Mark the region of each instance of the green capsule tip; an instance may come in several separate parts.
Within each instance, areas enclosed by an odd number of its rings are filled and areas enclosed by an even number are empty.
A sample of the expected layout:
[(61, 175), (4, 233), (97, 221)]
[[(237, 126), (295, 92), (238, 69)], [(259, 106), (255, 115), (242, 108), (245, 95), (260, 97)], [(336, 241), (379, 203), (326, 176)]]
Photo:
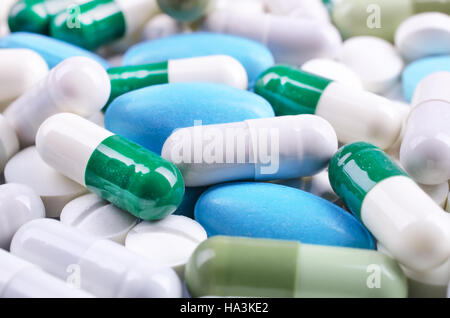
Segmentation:
[(8, 22), (9, 28), (11, 32), (18, 32), (22, 31), (43, 34), (49, 34), (49, 24), (50, 18), (42, 4), (43, 0), (29, 0), (27, 1), (19, 1), (12, 6), (10, 10), (8, 18)]
[(392, 159), (379, 148), (369, 143), (363, 142), (356, 142), (342, 147), (332, 158), (329, 165), (329, 177), (330, 183), (333, 189), (340, 197), (345, 202), (348, 207), (356, 216), (360, 217), (361, 213), (361, 205), (367, 193), (379, 182), (385, 179), (395, 176), (408, 176)]

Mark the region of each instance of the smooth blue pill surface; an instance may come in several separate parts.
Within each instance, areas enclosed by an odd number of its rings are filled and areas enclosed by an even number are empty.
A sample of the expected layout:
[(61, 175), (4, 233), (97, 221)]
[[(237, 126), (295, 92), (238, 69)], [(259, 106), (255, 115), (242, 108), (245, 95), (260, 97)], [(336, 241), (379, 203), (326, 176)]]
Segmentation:
[(298, 189), (270, 183), (241, 182), (220, 185), (212, 187), (200, 196), (195, 207), (195, 218), (207, 231), (208, 236), (221, 235), (276, 239), (295, 240), (304, 243), (369, 249), (374, 249), (375, 245), (372, 237), (364, 226), (351, 214), (337, 206), (317, 196)]
[(50, 69), (52, 68), (64, 60), (71, 57), (78, 56), (84, 56), (93, 59), (106, 68), (110, 68), (110, 64), (106, 60), (95, 54), (68, 43), (43, 35), (24, 32), (16, 32), (0, 39), (0, 48), (24, 48), (33, 50), (42, 56), (42, 57), (47, 63)]
[(204, 32), (176, 35), (160, 39), (149, 41), (135, 45), (128, 50), (124, 56), (123, 65), (137, 65), (165, 61), (171, 59), (175, 59), (218, 54), (223, 54), (231, 56), (235, 58), (242, 63), (247, 72), (249, 80), (249, 88), (252, 88), (258, 76), (267, 69), (274, 65), (274, 59), (270, 51), (264, 46), (254, 41), (235, 36), (222, 34)]
[(403, 95), (407, 101), (411, 102), (416, 88), (420, 81), (427, 76), (435, 72), (444, 71), (450, 72), (450, 55), (445, 55), (439, 56), (430, 57), (418, 60), (413, 62), (407, 66), (404, 70), (402, 75)]
[(253, 93), (223, 85), (203, 83), (176, 83), (151, 86), (124, 94), (115, 99), (106, 110), (105, 119), (105, 127), (109, 130), (141, 145), (156, 153), (160, 154), (165, 141), (175, 129), (199, 125), (217, 124), (241, 121), (248, 119), (273, 117), (274, 113), (272, 108), (266, 100)]

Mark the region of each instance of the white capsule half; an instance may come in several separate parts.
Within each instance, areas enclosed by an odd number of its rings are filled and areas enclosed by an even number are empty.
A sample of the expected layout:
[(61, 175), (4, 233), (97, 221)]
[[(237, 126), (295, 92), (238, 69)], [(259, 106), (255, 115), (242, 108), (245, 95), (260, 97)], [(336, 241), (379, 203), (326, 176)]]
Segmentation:
[(162, 150), (162, 157), (176, 164), (181, 171), (187, 186), (204, 186), (228, 181), (252, 179), (259, 180), (272, 180), (314, 175), (325, 168), (332, 156), (337, 150), (337, 138), (332, 126), (325, 120), (315, 115), (298, 115), (248, 120), (234, 123), (190, 127), (177, 130), (166, 140)]
[(45, 217), (45, 209), (42, 201), (40, 198), (32, 189), (25, 185), (19, 184), (9, 183), (0, 186), (0, 248), (8, 250), (13, 236), (18, 229), (24, 224), (31, 220)]
[(203, 26), (204, 29), (214, 32), (226, 33), (249, 38), (260, 42), (268, 47), (273, 54), (277, 62), (296, 65), (300, 65), (310, 59), (324, 57), (333, 58), (337, 56), (341, 47), (342, 41), (339, 33), (335, 27), (329, 23), (315, 20), (281, 16), (254, 12), (242, 11), (238, 12), (225, 10), (221, 11), (216, 10), (207, 16)]
[(406, 61), (410, 62), (425, 57), (435, 55), (446, 55), (450, 54), (450, 16), (447, 14), (436, 12), (427, 12), (415, 15), (405, 20), (397, 29), (395, 36), (395, 44), (397, 48)]
[(69, 202), (63, 209), (61, 213), (60, 220), (62, 223), (78, 229), (81, 231), (99, 238), (100, 239), (109, 239), (123, 245), (128, 232), (139, 222), (137, 218), (113, 205), (95, 194), (91, 193), (77, 198)]
[(223, 84), (240, 89), (247, 90), (248, 78), (246, 70), (240, 62), (231, 56), (223, 55), (213, 55), (209, 56), (168, 60), (168, 83), (193, 82), (203, 82)]
[(33, 220), (22, 226), (15, 235), (11, 244), (11, 253), (16, 255), (39, 266), (49, 273), (64, 280), (75, 270), (80, 274), (80, 287), (98, 297), (114, 298), (119, 297), (143, 297), (147, 298), (164, 297), (181, 297), (182, 291), (181, 283), (177, 275), (172, 269), (152, 262), (128, 250), (124, 247), (109, 240), (101, 240), (54, 220), (49, 219)]
[(40, 55), (33, 51), (28, 49), (0, 49), (0, 108), (1, 110), (23, 94), (47, 75), (49, 70), (46, 62)]
[(65, 112), (69, 112), (77, 114), (81, 116), (87, 117), (99, 111), (106, 103), (109, 97), (111, 88), (109, 77), (104, 68), (94, 60), (84, 57), (73, 57), (65, 60), (52, 69), (48, 75), (14, 102), (8, 106), (4, 113), (5, 117), (15, 129), (22, 147), (24, 147), (34, 144), (35, 136), (40, 125), (49, 117), (57, 113)]
[(417, 182), (430, 185), (440, 184), (446, 182), (450, 179), (450, 76), (450, 72), (438, 72), (428, 76), (420, 82), (415, 92), (412, 104), (413, 106), (408, 119), (400, 151), (400, 159), (402, 164), (405, 169)]
[(74, 288), (65, 282), (43, 271), (35, 265), (24, 260), (12, 254), (0, 249), (0, 298), (89, 298), (93, 296), (87, 292)]

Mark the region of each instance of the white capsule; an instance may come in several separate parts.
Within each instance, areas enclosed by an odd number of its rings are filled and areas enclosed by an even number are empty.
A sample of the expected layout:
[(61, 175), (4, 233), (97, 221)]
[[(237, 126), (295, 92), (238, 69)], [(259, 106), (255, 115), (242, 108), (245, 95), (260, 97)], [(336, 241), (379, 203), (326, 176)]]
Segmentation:
[(448, 14), (436, 12), (427, 12), (415, 15), (405, 20), (397, 29), (395, 36), (395, 44), (402, 56), (409, 62), (432, 55), (446, 55), (450, 54), (450, 18)]
[(96, 296), (108, 298), (117, 297), (144, 297), (148, 298), (161, 297), (181, 297), (182, 291), (181, 283), (175, 272), (171, 269), (152, 262), (128, 250), (124, 247), (109, 240), (101, 240), (54, 220), (48, 219), (42, 219), (29, 222), (20, 228), (15, 235), (11, 244), (11, 253), (16, 255), (39, 266), (49, 273), (65, 281), (69, 276), (74, 280), (78, 279), (74, 275), (78, 273), (80, 287)]
[(184, 277), (184, 269), (186, 264), (196, 247), (203, 241), (207, 239), (207, 233), (199, 223), (187, 217), (178, 215), (171, 215), (161, 220), (152, 222), (144, 221), (137, 225), (128, 233), (125, 243), (125, 247), (138, 254), (157, 262), (161, 263), (174, 269), (180, 277)]
[(10, 32), (7, 20), (8, 18), (8, 14), (11, 7), (17, 0), (2, 0), (0, 3), (0, 37), (8, 35)]
[(168, 79), (169, 83), (196, 82), (201, 82), (216, 83), (226, 85), (240, 89), (247, 90), (248, 78), (246, 70), (240, 62), (231, 56), (223, 55), (212, 55), (210, 56), (197, 57), (182, 59), (174, 59), (168, 61)]
[(28, 49), (0, 49), (0, 110), (7, 106), (17, 98), (31, 88), (48, 74), (48, 67), (46, 62), (40, 55), (33, 51)]
[(34, 144), (34, 140), (39, 126), (49, 117), (57, 113), (66, 112), (71, 112), (82, 116), (87, 117), (101, 110), (109, 98), (111, 86), (108, 75), (103, 67), (93, 60), (85, 57), (73, 57), (65, 60), (52, 69), (48, 75), (14, 102), (5, 110), (4, 114), (7, 119), (15, 129), (22, 147), (28, 146)]
[(94, 296), (86, 292), (72, 287), (65, 282), (45, 272), (33, 264), (19, 258), (19, 257), (0, 249), (0, 298), (89, 298)]
[(320, 58), (316, 58), (308, 61), (301, 66), (301, 68), (303, 71), (318, 75), (354, 88), (355, 89), (362, 89), (362, 84), (357, 74), (344, 64), (330, 59)]
[(345, 64), (357, 74), (361, 80), (365, 89), (375, 93), (383, 93), (399, 82), (401, 73), (405, 64), (393, 45), (386, 41), (377, 37), (365, 36), (361, 36), (348, 39), (344, 42), (341, 54), (341, 61)]
[(222, 11), (223, 10), (244, 11), (251, 12), (264, 12), (266, 8), (265, 9), (265, 4), (263, 0), (241, 0), (237, 1), (223, 0), (214, 0), (214, 6), (212, 6), (213, 9)]
[(61, 213), (60, 220), (62, 223), (78, 229), (81, 231), (102, 239), (109, 239), (123, 245), (128, 232), (139, 222), (137, 218), (113, 205), (96, 195), (91, 193), (77, 198), (69, 202), (63, 209)]
[(436, 185), (427, 185), (419, 184), (419, 185), (423, 191), (424, 190), (437, 204), (443, 208), (445, 208), (449, 191), (449, 186), (448, 182), (444, 182), (444, 183)]
[(13, 236), (20, 226), (33, 219), (45, 217), (45, 208), (40, 198), (32, 189), (25, 185), (9, 183), (0, 186), (0, 248), (8, 250)]
[(27, 185), (35, 191), (41, 198), (45, 205), (47, 217), (59, 217), (64, 206), (69, 202), (75, 198), (86, 193), (86, 189), (80, 185), (59, 173), (43, 161), (39, 155), (35, 147), (30, 147), (21, 151), (11, 158), (7, 164), (4, 173), (6, 182), (19, 183)]
[(0, 114), (0, 171), (3, 171), (4, 168), (9, 159), (19, 150), (19, 142), (16, 134), (14, 130), (7, 121), (4, 116)]
[(215, 10), (207, 16), (203, 26), (204, 29), (215, 32), (227, 33), (249, 38), (260, 42), (268, 47), (273, 54), (277, 62), (300, 65), (312, 58), (326, 57), (331, 58), (336, 57), (341, 47), (342, 41), (339, 33), (335, 27), (329, 23), (315, 20), (281, 16), (255, 12), (241, 11), (239, 12), (226, 10), (222, 11)]
[(450, 92), (450, 72), (439, 72), (430, 75), (421, 81), (416, 89), (412, 103), (413, 107), (410, 113), (405, 130), (405, 134), (402, 143), (400, 151), (400, 159), (402, 164), (405, 169), (417, 182), (431, 185), (440, 184), (446, 182), (450, 179)]
[(252, 179), (259, 180), (271, 180), (313, 175), (324, 169), (333, 155), (337, 150), (337, 139), (336, 134), (331, 126), (326, 120), (314, 115), (299, 115), (270, 118), (256, 119), (233, 123), (182, 128), (176, 131), (166, 140), (162, 150), (162, 156), (176, 164), (182, 173), (186, 186), (201, 186), (219, 183), (227, 181)]

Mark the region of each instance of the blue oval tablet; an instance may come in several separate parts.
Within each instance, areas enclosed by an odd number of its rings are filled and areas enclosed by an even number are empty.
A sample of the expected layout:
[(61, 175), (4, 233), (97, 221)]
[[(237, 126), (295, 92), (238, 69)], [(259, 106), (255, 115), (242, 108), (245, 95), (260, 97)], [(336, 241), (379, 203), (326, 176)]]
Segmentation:
[(304, 243), (369, 249), (374, 249), (375, 245), (372, 237), (367, 230), (354, 216), (337, 206), (317, 196), (298, 189), (270, 183), (243, 182), (225, 184), (212, 187), (202, 194), (195, 207), (195, 218), (207, 231), (208, 236), (221, 235), (276, 239), (295, 240)]
[(235, 36), (215, 33), (201, 32), (176, 35), (160, 39), (149, 41), (135, 45), (128, 50), (124, 56), (123, 65), (135, 65), (152, 63), (175, 59), (202, 56), (220, 54), (230, 55), (240, 61), (247, 71), (249, 82), (249, 88), (252, 88), (258, 76), (267, 69), (274, 65), (274, 59), (270, 51), (264, 46), (254, 41)]
[(416, 88), (420, 81), (427, 76), (435, 72), (444, 71), (450, 72), (450, 55), (439, 56), (429, 57), (415, 61), (408, 65), (404, 70), (402, 76), (403, 95), (407, 101), (411, 102)]
[(175, 129), (199, 125), (217, 124), (241, 121), (248, 119), (273, 117), (274, 113), (272, 108), (266, 100), (253, 93), (224, 85), (203, 83), (176, 83), (151, 86), (133, 91), (120, 96), (114, 100), (106, 110), (105, 119), (105, 127), (109, 130), (141, 145), (156, 153), (160, 154), (165, 141)]
[(42, 57), (47, 63), (50, 69), (51, 68), (68, 58), (76, 56), (83, 56), (88, 57), (96, 61), (104, 67), (109, 69), (110, 65), (106, 60), (95, 54), (68, 43), (43, 35), (24, 32), (16, 32), (0, 39), (0, 48), (25, 48), (33, 50), (42, 56)]

